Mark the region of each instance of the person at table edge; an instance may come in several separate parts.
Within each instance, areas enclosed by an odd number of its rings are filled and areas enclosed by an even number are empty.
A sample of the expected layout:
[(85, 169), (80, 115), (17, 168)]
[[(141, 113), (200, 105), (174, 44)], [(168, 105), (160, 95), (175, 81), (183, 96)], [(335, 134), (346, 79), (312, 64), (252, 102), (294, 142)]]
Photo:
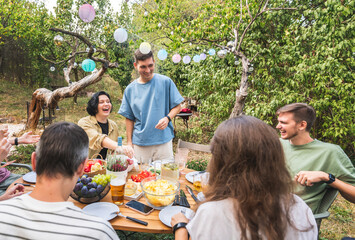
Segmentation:
[(310, 135), (310, 131), (316, 119), (316, 113), (313, 107), (304, 103), (294, 103), (281, 107), (276, 113), (278, 116), (278, 124), (276, 127), (280, 132), (281, 136), (280, 140), (282, 144), (291, 174), (294, 178), (298, 185), (295, 191), (310, 207), (314, 213), (318, 213), (317, 211), (328, 186), (338, 189), (341, 195), (350, 202), (355, 202), (355, 168), (348, 157), (338, 145), (327, 143), (314, 139)]
[(180, 103), (184, 100), (173, 81), (168, 77), (160, 74), (154, 73), (155, 63), (152, 51), (147, 54), (142, 54), (138, 48), (134, 55), (135, 59), (134, 66), (139, 73), (140, 77), (129, 84), (125, 90), (121, 106), (118, 113), (126, 118), (126, 126), (127, 144), (134, 146), (135, 155), (137, 159), (143, 158), (146, 162), (148, 158), (154, 160), (169, 159), (173, 159), (172, 140), (174, 136), (171, 120), (179, 113), (181, 108)]
[(16, 238), (19, 239), (87, 239), (117, 239), (119, 238), (109, 222), (101, 218), (89, 215), (85, 213), (71, 202), (67, 201), (79, 177), (83, 174), (86, 163), (88, 159), (88, 137), (84, 130), (75, 124), (67, 122), (59, 122), (51, 125), (45, 129), (41, 137), (39, 144), (31, 157), (32, 165), (37, 174), (36, 186), (31, 193), (0, 202), (0, 239)]
[(89, 116), (83, 118), (78, 121), (78, 125), (83, 128), (86, 132), (89, 138), (89, 156), (90, 158), (96, 155), (96, 158), (100, 158), (97, 154), (101, 155), (103, 159), (106, 159), (108, 149), (116, 150), (120, 153), (125, 153), (128, 157), (132, 158), (134, 154), (133, 148), (130, 145), (126, 146), (119, 147), (117, 142), (117, 138), (119, 135), (118, 127), (116, 123), (109, 118), (109, 116), (112, 111), (113, 106), (112, 105), (110, 95), (104, 91), (100, 91), (95, 93), (88, 102), (86, 109), (89, 115)]
[[(40, 136), (38, 135), (33, 135), (31, 131), (25, 133), (19, 137), (8, 137), (8, 129), (7, 125), (2, 125), (0, 131), (0, 152), (4, 153), (1, 154), (0, 161), (3, 161), (7, 156), (9, 152), (12, 145), (16, 146), (20, 144), (31, 144), (39, 142)], [(17, 196), (23, 193), (22, 188), (18, 186), (11, 189), (7, 190), (10, 185), (16, 180), (21, 177), (21, 175), (12, 173), (4, 167), (0, 169), (0, 200), (2, 200)]]
[(242, 115), (227, 120), (220, 124), (215, 132), (210, 145), (212, 157), (208, 164), (207, 169), (209, 173), (208, 187), (204, 192), (206, 200), (197, 205), (195, 216), (189, 221), (182, 212), (173, 216), (171, 222), (176, 240), (181, 239), (211, 239), (215, 240), (254, 239), (263, 239), (312, 240), (317, 239), (317, 226), (311, 210), (301, 198), (291, 193), (292, 185), (292, 179), (287, 169), (282, 147), (277, 134), (273, 128), (255, 117)]

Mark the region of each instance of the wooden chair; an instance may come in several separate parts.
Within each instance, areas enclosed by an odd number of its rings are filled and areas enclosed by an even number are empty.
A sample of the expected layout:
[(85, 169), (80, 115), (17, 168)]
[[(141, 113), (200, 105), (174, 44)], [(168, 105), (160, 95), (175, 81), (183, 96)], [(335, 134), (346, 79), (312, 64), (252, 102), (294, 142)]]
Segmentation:
[(319, 236), (319, 232), (322, 220), (322, 219), (327, 218), (331, 215), (330, 214), (328, 211), (328, 210), (336, 198), (338, 193), (338, 190), (334, 188), (330, 187), (326, 190), (326, 192), (322, 200), (321, 201), (318, 211), (314, 215), (317, 224), (318, 230), (318, 238)]
[(186, 148), (191, 150), (204, 152), (211, 153), (210, 146), (208, 145), (206, 145), (194, 143), (183, 141), (180, 139), (178, 139), (177, 149), (178, 148)]

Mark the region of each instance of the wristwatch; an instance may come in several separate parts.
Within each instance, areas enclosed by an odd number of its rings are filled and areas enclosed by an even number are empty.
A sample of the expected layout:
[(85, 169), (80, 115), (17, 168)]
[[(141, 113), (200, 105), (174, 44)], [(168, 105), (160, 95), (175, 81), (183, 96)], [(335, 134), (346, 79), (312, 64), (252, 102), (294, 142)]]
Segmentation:
[(329, 180), (324, 183), (329, 184), (330, 184), (334, 182), (335, 180), (335, 176), (333, 174), (329, 173)]
[(180, 229), (181, 228), (186, 228), (187, 223), (183, 222), (180, 222), (176, 224), (173, 226), (173, 234), (175, 234), (176, 230)]

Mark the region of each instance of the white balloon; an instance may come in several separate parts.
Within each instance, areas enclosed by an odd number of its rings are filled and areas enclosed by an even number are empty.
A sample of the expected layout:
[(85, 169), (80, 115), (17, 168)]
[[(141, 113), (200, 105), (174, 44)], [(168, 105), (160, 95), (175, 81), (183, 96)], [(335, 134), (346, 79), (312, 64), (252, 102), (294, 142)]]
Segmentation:
[(115, 30), (114, 34), (114, 38), (117, 42), (122, 43), (126, 41), (128, 37), (128, 35), (127, 31), (123, 28), (119, 28)]
[(148, 54), (151, 50), (151, 46), (148, 42), (144, 42), (140, 45), (139, 49), (142, 54)]

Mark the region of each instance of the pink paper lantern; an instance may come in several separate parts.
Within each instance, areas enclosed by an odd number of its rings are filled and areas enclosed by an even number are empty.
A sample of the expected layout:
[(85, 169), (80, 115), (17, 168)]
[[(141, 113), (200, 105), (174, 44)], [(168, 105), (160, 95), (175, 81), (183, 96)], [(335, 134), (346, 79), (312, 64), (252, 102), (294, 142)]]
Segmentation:
[(84, 22), (88, 23), (94, 20), (95, 16), (95, 12), (94, 7), (89, 4), (83, 4), (79, 9), (79, 16)]
[(178, 54), (174, 54), (172, 57), (172, 61), (175, 63), (177, 63), (181, 61), (181, 56)]

